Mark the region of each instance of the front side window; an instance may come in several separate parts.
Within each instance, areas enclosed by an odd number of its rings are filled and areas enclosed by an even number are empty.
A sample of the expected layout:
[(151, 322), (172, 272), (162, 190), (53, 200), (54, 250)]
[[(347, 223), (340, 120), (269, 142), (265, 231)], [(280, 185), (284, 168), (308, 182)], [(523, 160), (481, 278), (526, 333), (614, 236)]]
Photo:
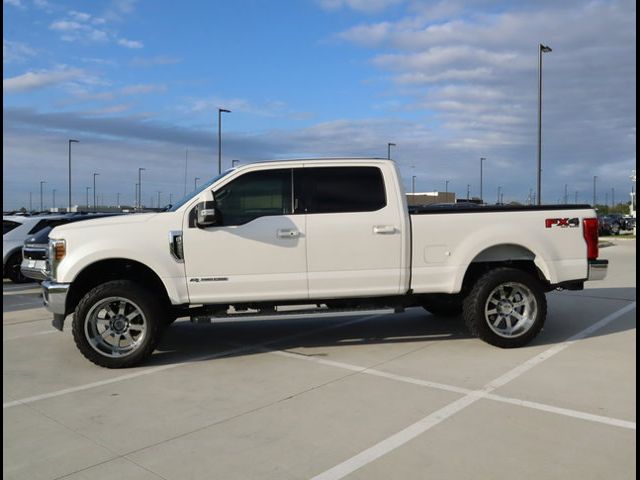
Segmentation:
[(375, 167), (313, 167), (304, 169), (304, 183), (303, 192), (305, 208), (307, 213), (326, 213), (365, 212), (376, 211), (386, 206), (386, 197), (383, 176), (379, 168)]
[(11, 231), (22, 224), (12, 221), (7, 220), (3, 220), (3, 235), (6, 234)]
[(221, 226), (242, 225), (262, 216), (287, 215), (292, 213), (292, 169), (281, 169), (250, 172), (232, 181), (215, 192), (218, 221)]

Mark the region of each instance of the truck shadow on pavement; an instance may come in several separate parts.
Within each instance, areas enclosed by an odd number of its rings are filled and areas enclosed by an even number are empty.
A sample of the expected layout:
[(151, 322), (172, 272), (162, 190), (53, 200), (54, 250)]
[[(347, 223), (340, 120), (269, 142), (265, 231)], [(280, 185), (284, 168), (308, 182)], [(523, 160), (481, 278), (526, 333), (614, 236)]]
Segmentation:
[[(388, 313), (377, 315), (366, 314), (358, 317), (300, 318), (264, 320), (229, 321), (222, 319), (212, 324), (194, 325), (185, 320), (179, 320), (168, 328), (156, 351), (146, 364), (157, 365), (263, 353), (267, 351), (288, 350), (306, 348), (315, 350), (307, 354), (320, 357), (327, 356), (318, 347), (353, 347), (376, 344), (425, 343), (454, 341), (471, 338), (461, 317), (449, 318), (437, 317), (419, 308), (413, 308), (399, 314)], [(636, 288), (608, 288), (569, 292), (554, 292), (548, 296), (549, 312), (544, 329), (528, 347), (560, 343), (635, 300)], [(591, 336), (607, 335), (635, 328), (635, 317), (630, 321), (613, 321), (605, 328), (594, 332)], [(477, 343), (485, 348), (508, 352), (484, 343), (478, 339)]]

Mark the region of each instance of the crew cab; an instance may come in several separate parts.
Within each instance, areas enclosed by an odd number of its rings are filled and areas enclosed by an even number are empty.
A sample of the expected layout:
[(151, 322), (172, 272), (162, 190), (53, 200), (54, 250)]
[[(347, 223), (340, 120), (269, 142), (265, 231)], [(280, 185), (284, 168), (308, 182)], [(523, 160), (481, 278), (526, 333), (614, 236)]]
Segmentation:
[(388, 159), (338, 159), (261, 162), (226, 171), (163, 212), (132, 215), (86, 221), (57, 227), (50, 233), (49, 278), (42, 283), (45, 306), (54, 314), (53, 325), (61, 331), (66, 317), (73, 312), (72, 333), (81, 353), (94, 363), (111, 368), (133, 366), (152, 354), (166, 325), (180, 317), (223, 316), (248, 309), (269, 312), (280, 306), (316, 304), (324, 311), (340, 308), (389, 307), (397, 310), (418, 305), (437, 315), (462, 315), (471, 333), (494, 345), (507, 348), (525, 345), (543, 328), (547, 311), (545, 293), (556, 288), (582, 289), (585, 281), (605, 278), (608, 261), (598, 259), (598, 221), (594, 210), (589, 205), (513, 207), (413, 208), (409, 214), (398, 166)]

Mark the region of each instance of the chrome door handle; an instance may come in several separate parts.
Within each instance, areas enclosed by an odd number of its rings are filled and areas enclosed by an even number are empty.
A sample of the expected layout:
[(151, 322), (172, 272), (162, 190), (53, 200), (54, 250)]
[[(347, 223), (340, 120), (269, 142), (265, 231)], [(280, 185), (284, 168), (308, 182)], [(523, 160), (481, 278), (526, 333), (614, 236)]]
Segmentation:
[(382, 225), (378, 225), (373, 227), (373, 233), (376, 234), (392, 234), (396, 233), (397, 230), (395, 226)]
[(296, 238), (300, 236), (300, 232), (296, 230), (290, 229), (279, 229), (277, 232), (277, 236), (280, 238)]

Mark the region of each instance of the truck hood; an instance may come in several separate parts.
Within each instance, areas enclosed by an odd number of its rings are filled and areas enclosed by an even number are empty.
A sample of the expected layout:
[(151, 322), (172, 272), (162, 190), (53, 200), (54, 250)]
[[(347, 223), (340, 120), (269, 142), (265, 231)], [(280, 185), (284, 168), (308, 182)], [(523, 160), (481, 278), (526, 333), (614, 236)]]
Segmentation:
[(70, 223), (56, 227), (50, 232), (49, 237), (54, 238), (64, 237), (68, 233), (78, 231), (84, 229), (98, 227), (124, 226), (136, 224), (146, 223), (159, 215), (159, 213), (142, 213), (140, 214), (120, 215), (111, 217), (107, 217), (95, 219), (91, 219)]

